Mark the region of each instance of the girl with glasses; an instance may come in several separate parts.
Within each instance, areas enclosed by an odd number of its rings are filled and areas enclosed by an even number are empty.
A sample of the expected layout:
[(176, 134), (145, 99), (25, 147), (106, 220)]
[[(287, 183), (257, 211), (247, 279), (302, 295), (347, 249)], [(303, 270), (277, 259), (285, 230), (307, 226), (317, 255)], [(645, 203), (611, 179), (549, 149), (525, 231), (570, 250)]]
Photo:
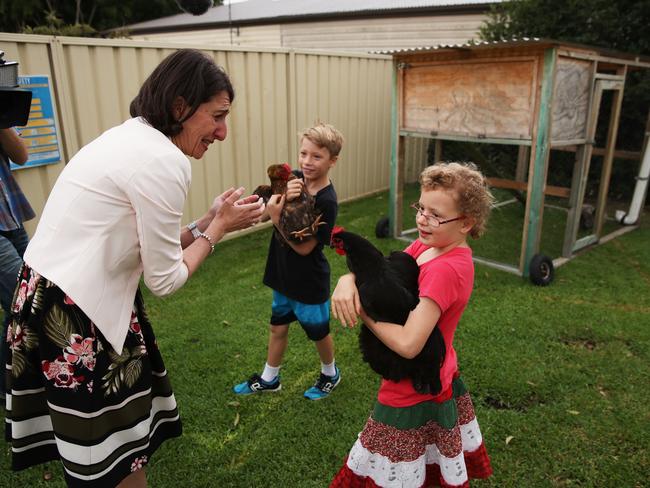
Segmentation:
[(474, 278), (474, 269), (468, 237), (477, 238), (483, 233), (493, 200), (484, 177), (473, 164), (439, 163), (425, 169), (420, 176), (421, 192), (419, 200), (413, 206), (419, 237), (404, 250), (415, 258), (420, 268), (419, 281), (420, 302), (403, 325), (373, 321), (364, 311), (360, 303), (354, 275), (349, 273), (340, 278), (332, 297), (332, 313), (345, 326), (354, 326), (358, 316), (389, 349), (406, 358), (413, 358), (420, 352), (434, 328), (438, 327), (445, 341), (446, 354), (440, 370), (441, 392), (435, 395), (418, 393), (409, 378), (398, 382), (382, 379), (374, 409), (363, 430), (354, 444), (343, 466), (332, 481), (331, 487), (412, 487), (429, 486), (468, 487), (470, 478), (488, 478), (492, 471), (470, 396), (459, 374), (456, 353), (453, 347), (454, 334), (471, 295)]

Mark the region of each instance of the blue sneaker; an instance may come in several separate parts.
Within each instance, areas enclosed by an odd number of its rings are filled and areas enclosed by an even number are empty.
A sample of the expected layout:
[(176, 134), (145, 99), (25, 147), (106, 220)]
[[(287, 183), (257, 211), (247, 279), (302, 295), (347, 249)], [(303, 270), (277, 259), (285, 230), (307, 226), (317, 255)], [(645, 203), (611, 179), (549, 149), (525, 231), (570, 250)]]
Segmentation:
[(340, 382), (341, 378), (340, 372), (338, 367), (336, 367), (336, 372), (334, 376), (328, 376), (321, 373), (315, 384), (304, 392), (304, 397), (310, 400), (319, 400), (327, 397)]
[(240, 395), (248, 395), (263, 392), (276, 392), (281, 390), (281, 385), (279, 375), (275, 377), (273, 381), (269, 382), (264, 381), (258, 374), (254, 374), (247, 380), (234, 386), (233, 389), (234, 393)]

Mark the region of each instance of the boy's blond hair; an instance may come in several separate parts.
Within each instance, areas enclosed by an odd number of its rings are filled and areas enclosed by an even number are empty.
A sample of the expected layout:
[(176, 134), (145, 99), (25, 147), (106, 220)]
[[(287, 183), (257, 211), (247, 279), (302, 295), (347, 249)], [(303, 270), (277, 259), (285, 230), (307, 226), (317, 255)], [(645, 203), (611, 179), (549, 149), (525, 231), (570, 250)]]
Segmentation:
[(304, 137), (317, 146), (328, 150), (331, 158), (337, 157), (341, 151), (344, 139), (341, 133), (332, 125), (320, 122), (312, 127), (303, 130), (300, 134), (300, 142)]
[(488, 217), (494, 202), (494, 198), (491, 193), (485, 178), (474, 163), (439, 162), (424, 169), (419, 178), (422, 191), (438, 189), (450, 190), (454, 193), (459, 212), (463, 215), (472, 218), (475, 223), (469, 234), (474, 238), (478, 238), (484, 233)]

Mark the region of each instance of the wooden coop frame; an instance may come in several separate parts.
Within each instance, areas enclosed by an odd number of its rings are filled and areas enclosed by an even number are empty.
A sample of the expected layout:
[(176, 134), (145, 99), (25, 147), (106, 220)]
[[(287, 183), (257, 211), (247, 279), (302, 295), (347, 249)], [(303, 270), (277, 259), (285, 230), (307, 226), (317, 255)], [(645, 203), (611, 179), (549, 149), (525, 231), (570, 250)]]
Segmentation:
[[(410, 137), (436, 139), (436, 156), (440, 154), (440, 141), (462, 141), (520, 146), (515, 180), (490, 178), (490, 186), (525, 191), (527, 195), (520, 257), (518, 267), (475, 256), (475, 261), (531, 279), (536, 284), (544, 285), (552, 281), (554, 268), (565, 263), (586, 247), (605, 242), (638, 226), (630, 225), (607, 235), (603, 234), (605, 208), (614, 157), (626, 157), (625, 151), (616, 151), (615, 147), (626, 75), (630, 69), (650, 68), (650, 59), (600, 48), (540, 39), (510, 41), (472, 43), (383, 52), (393, 56), (393, 82), (389, 211), (388, 220), (384, 219), (385, 233), (403, 239), (402, 205), (405, 168), (405, 138)], [(569, 206), (561, 256), (553, 259), (539, 254), (545, 194), (568, 198)], [(579, 224), (591, 159), (595, 153), (604, 156), (592, 234), (578, 239)], [(546, 182), (551, 149), (576, 151), (571, 188), (548, 186)], [(594, 148), (597, 122), (603, 93), (610, 89), (613, 93), (607, 139), (605, 148)], [(649, 117), (644, 146), (642, 170), (648, 158)], [(647, 189), (647, 173), (641, 189), (643, 203)]]

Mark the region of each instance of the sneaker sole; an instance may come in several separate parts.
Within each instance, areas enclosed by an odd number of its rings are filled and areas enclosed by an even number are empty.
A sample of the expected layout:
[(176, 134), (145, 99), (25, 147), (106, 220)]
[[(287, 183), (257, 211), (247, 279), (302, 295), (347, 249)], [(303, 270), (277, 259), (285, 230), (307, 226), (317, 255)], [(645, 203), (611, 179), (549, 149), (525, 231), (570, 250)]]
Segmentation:
[(281, 384), (278, 388), (274, 389), (266, 389), (248, 392), (244, 393), (244, 392), (240, 393), (232, 391), (237, 395), (240, 396), (248, 396), (253, 395), (259, 393), (271, 393), (278, 392), (282, 389)]

